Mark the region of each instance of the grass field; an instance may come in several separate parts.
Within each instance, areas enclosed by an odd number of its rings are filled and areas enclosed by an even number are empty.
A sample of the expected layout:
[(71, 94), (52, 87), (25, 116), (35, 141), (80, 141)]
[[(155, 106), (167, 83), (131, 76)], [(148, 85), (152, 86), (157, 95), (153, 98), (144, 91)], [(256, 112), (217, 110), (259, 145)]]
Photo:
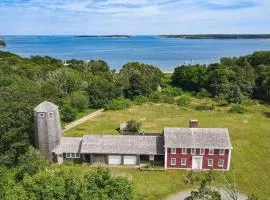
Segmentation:
[[(205, 100), (200, 100), (194, 99), (191, 106), (187, 109), (182, 108), (174, 105), (164, 104), (152, 104), (136, 105), (122, 111), (108, 111), (96, 118), (92, 119), (65, 133), (65, 136), (81, 136), (85, 134), (119, 134), (116, 130), (122, 122), (132, 119), (142, 121), (142, 129), (146, 132), (161, 132), (164, 127), (187, 127), (189, 119), (199, 119), (199, 127), (227, 127), (230, 133), (233, 146), (232, 161), (232, 168), (236, 176), (240, 191), (247, 194), (253, 193), (262, 199), (270, 199), (270, 107), (265, 105), (258, 105), (248, 106), (248, 110), (252, 111), (248, 114), (232, 114), (227, 112), (229, 107), (216, 106), (215, 111), (196, 111), (191, 107)], [(161, 172), (143, 172), (133, 169), (112, 168), (113, 173), (122, 173), (133, 180), (135, 187), (136, 193), (146, 195), (148, 194), (148, 188), (146, 184), (148, 180), (151, 190), (149, 199), (161, 199), (165, 196), (174, 192), (186, 189), (186, 187), (183, 183), (183, 179), (184, 171)]]

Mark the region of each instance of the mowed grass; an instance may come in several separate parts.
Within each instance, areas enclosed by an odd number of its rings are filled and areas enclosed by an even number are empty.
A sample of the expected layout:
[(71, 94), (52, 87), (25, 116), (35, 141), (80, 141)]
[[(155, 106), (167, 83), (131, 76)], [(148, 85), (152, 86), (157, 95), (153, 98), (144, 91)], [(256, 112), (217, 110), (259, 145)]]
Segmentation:
[[(237, 185), (241, 192), (248, 194), (254, 194), (263, 199), (270, 199), (270, 107), (265, 105), (256, 105), (248, 107), (251, 113), (247, 114), (232, 114), (227, 112), (228, 107), (216, 107), (216, 111), (196, 111), (193, 109), (186, 109), (174, 105), (164, 104), (145, 104), (143, 105), (136, 105), (122, 111), (107, 111), (97, 118), (92, 119), (65, 133), (65, 136), (81, 136), (85, 134), (118, 134), (117, 129), (119, 124), (131, 119), (142, 121), (142, 129), (146, 132), (161, 132), (164, 127), (187, 127), (189, 119), (199, 119), (199, 127), (225, 127), (229, 129), (233, 147), (232, 158), (232, 167), (237, 179)], [(120, 168), (111, 170), (115, 171), (122, 172), (130, 175), (134, 181), (136, 192), (140, 194), (147, 194), (147, 189), (144, 184), (148, 181), (148, 176), (154, 180), (151, 185), (151, 189), (156, 192), (162, 197), (174, 192), (183, 190), (187, 187), (182, 182), (184, 171), (162, 172), (143, 172), (132, 169), (124, 169)], [(151, 196), (150, 199), (157, 199), (157, 196)], [(196, 99), (193, 104), (202, 101)]]

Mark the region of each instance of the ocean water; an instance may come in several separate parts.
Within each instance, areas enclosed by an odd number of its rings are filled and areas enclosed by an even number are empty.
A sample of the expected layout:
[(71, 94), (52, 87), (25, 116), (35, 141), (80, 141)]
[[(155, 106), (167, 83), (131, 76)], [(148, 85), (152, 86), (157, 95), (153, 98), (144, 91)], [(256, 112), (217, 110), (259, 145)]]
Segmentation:
[(259, 50), (270, 50), (270, 39), (247, 39), (227, 40), (205, 39), (180, 39), (164, 38), (156, 36), (133, 36), (129, 38), (109, 38), (87, 37), (63, 36), (0, 36), (0, 38), (5, 40), (7, 44), (6, 48), (0, 48), (0, 50), (9, 51), (25, 57), (33, 55), (49, 55), (63, 60), (75, 58), (85, 60), (98, 59), (105, 60), (112, 69), (120, 69), (126, 63), (132, 61), (137, 61), (154, 65), (165, 71), (171, 71), (177, 66), (188, 62), (191, 63), (210, 64), (208, 63), (218, 62), (221, 57), (232, 56), (237, 56), (249, 54)]

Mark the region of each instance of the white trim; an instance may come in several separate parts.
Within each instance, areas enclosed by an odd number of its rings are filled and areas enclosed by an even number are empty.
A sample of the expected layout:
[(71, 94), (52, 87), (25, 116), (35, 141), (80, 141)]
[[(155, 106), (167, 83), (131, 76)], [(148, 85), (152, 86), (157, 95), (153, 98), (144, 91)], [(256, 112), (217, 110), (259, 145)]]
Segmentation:
[[(224, 159), (219, 159), (218, 162), (218, 167), (223, 168), (224, 168)], [(220, 162), (222, 162), (222, 165), (220, 165)]]
[[(196, 155), (196, 148), (191, 148), (191, 154), (192, 155)], [(193, 151), (194, 149), (194, 152), (192, 152)]]
[(176, 154), (176, 150), (177, 152), (176, 148), (171, 148), (171, 154)]
[[(170, 164), (174, 166), (176, 165), (176, 158), (171, 158), (171, 160)], [(173, 160), (175, 163), (173, 165)]]
[(193, 165), (194, 161), (193, 163), (194, 159), (199, 158), (200, 160), (200, 169), (195, 169), (196, 170), (202, 170), (203, 166), (203, 156), (192, 156), (192, 162), (191, 169), (194, 169), (193, 167)]
[(68, 153), (64, 154), (67, 155), (64, 157), (69, 158), (80, 158), (80, 153)]
[[(215, 149), (208, 149), (208, 154), (210, 155), (214, 155), (214, 153)], [(214, 152), (210, 154), (210, 151), (212, 151)]]
[[(207, 162), (208, 166), (209, 167), (213, 167), (213, 164), (214, 160), (212, 159), (208, 159), (208, 164)], [(212, 164), (210, 165), (209, 166), (209, 161), (212, 161)]]
[[(181, 148), (181, 153), (183, 154), (187, 154), (187, 148)], [(185, 151), (186, 152), (183, 151), (184, 149)]]
[(229, 153), (227, 165), (227, 170), (231, 169), (230, 168), (231, 156), (231, 149), (229, 149)]
[[(185, 158), (181, 158), (181, 162), (181, 166), (186, 166), (187, 162), (187, 159)], [(182, 162), (183, 160), (184, 162), (183, 164)]]
[(48, 114), (49, 118), (52, 118), (53, 116), (53, 112), (49, 112)]
[(166, 171), (167, 168), (167, 154), (168, 148), (165, 147), (165, 158), (164, 167)]
[[(219, 149), (219, 155), (220, 155), (224, 156), (225, 154), (225, 149)], [(223, 153), (220, 152), (223, 151)]]
[[(205, 155), (205, 149), (204, 148), (200, 148), (200, 155)], [(203, 154), (202, 152), (203, 149)]]

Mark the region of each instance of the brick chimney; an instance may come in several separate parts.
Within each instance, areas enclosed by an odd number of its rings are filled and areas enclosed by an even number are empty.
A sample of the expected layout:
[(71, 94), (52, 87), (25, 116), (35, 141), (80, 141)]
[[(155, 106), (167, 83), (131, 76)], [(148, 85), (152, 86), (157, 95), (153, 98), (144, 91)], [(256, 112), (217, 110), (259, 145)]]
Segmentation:
[(198, 128), (198, 120), (196, 119), (194, 120), (190, 120), (189, 123), (189, 128)]

